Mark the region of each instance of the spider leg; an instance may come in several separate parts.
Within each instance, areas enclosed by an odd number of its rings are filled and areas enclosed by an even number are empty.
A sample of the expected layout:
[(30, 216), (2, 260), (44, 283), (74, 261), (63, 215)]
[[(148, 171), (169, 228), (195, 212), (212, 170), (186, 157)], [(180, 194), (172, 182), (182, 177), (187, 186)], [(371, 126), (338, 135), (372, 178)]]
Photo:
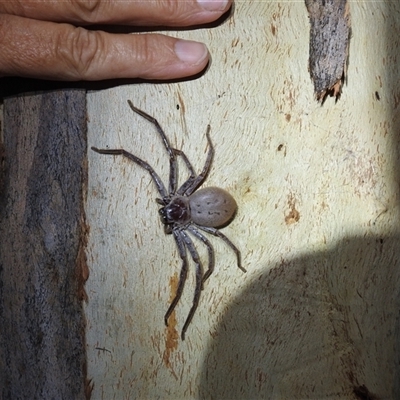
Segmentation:
[(196, 173), (193, 166), (192, 165), (188, 159), (185, 153), (181, 150), (174, 148), (173, 150), (176, 155), (181, 156), (190, 172), (190, 178), (192, 178), (192, 179), (196, 177)]
[(182, 340), (184, 340), (186, 331), (191, 321), (198, 306), (202, 288), (203, 276), (203, 271), (202, 264), (199, 257), (198, 253), (190, 237), (183, 231), (180, 232), (184, 239), (186, 247), (189, 251), (192, 257), (192, 258), (196, 265), (196, 281), (195, 292), (192, 305), (186, 320), (182, 329), (181, 336)]
[(208, 254), (208, 259), (209, 261), (208, 268), (202, 279), (202, 290), (203, 288), (204, 282), (207, 280), (214, 270), (215, 264), (215, 255), (213, 247), (210, 241), (200, 232), (192, 225), (190, 225), (187, 229), (187, 230), (204, 243), (207, 248)]
[(177, 186), (177, 167), (176, 158), (174, 150), (171, 146), (168, 139), (160, 125), (156, 119), (143, 111), (135, 107), (132, 102), (128, 99), (128, 104), (133, 111), (141, 116), (153, 124), (156, 128), (156, 129), (160, 136), (169, 155), (170, 161), (169, 187), (169, 194), (175, 194)]
[(238, 268), (242, 270), (243, 272), (247, 272), (245, 268), (241, 266), (241, 255), (240, 250), (231, 242), (232, 241), (217, 229), (212, 227), (198, 226), (196, 226), (200, 229), (215, 236), (220, 238), (233, 250), (236, 255), (237, 259), (237, 264)]
[(196, 178), (196, 173), (192, 165), (183, 151), (176, 149), (174, 149), (175, 154), (181, 157), (186, 165), (189, 171), (190, 175), (188, 179), (183, 183), (177, 191), (177, 194), (182, 195), (184, 194), (188, 187), (190, 187), (193, 182)]
[(180, 299), (183, 292), (184, 287), (187, 276), (188, 268), (188, 262), (187, 258), (185, 242), (181, 236), (181, 231), (177, 230), (172, 231), (172, 232), (177, 245), (180, 257), (182, 260), (182, 264), (178, 286), (175, 296), (170, 305), (164, 317), (165, 325), (168, 326), (168, 320)]
[(177, 166), (176, 158), (172, 159), (170, 159), (170, 164), (169, 183), (169, 193), (173, 195), (174, 194), (176, 193), (178, 177), (178, 173)]
[(178, 190), (178, 194), (189, 196), (202, 184), (207, 175), (211, 165), (212, 160), (214, 156), (214, 147), (211, 141), (210, 132), (211, 127), (208, 124), (206, 133), (208, 145), (208, 151), (206, 161), (202, 170), (199, 175), (195, 176), (194, 169), (192, 165), (186, 156), (181, 150), (179, 154), (183, 159), (191, 174), (189, 178)]
[(145, 169), (149, 172), (157, 188), (159, 193), (163, 198), (167, 196), (167, 192), (165, 187), (161, 179), (151, 166), (146, 162), (132, 154), (123, 149), (99, 149), (95, 147), (91, 147), (92, 150), (100, 154), (121, 155), (127, 158), (140, 166)]
[(176, 158), (175, 157), (172, 147), (171, 147), (168, 139), (160, 125), (156, 119), (143, 111), (135, 107), (131, 101), (132, 100), (127, 100), (128, 103), (130, 107), (133, 111), (141, 116), (153, 124), (156, 128), (160, 136), (169, 155), (170, 159)]

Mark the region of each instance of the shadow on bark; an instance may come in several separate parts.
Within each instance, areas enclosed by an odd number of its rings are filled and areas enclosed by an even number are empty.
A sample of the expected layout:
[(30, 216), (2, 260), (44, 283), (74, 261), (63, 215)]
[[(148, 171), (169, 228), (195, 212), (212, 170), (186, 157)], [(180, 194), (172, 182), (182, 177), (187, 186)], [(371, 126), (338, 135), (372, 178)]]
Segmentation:
[[(321, 253), (290, 260), (285, 260), (262, 273), (233, 301), (217, 329), (216, 338), (210, 342), (210, 346), (203, 363), (200, 391), (200, 398), (224, 399), (232, 398), (251, 399), (344, 399), (392, 399), (400, 397), (399, 383), (400, 377), (400, 236), (388, 237), (346, 238), (333, 248)], [(216, 373), (212, 375), (207, 372), (216, 369)]]

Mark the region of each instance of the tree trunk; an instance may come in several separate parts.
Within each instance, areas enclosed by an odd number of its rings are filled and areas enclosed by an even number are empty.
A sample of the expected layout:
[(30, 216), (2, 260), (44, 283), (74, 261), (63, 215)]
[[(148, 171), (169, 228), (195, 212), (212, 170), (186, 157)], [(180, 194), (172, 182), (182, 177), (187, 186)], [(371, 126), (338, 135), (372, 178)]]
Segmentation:
[(84, 251), (85, 235), (85, 217), (83, 208), (86, 194), (87, 173), (86, 162), (86, 93), (82, 90), (68, 90), (8, 98), (4, 102), (4, 142), (2, 156), (0, 234), (1, 239), (0, 248), (0, 397), (4, 399), (73, 399), (84, 398), (86, 373), (85, 330), (82, 303), (84, 296), (83, 284), (87, 276)]
[[(241, 250), (246, 274), (237, 268), (234, 253), (219, 238), (209, 237), (215, 248), (216, 269), (204, 284), (199, 305), (183, 341), (178, 338), (194, 296), (194, 262), (190, 263), (189, 277), (168, 329), (162, 319), (175, 292), (181, 264), (173, 237), (165, 235), (158, 215), (157, 192), (147, 172), (125, 158), (88, 152), (89, 180), (87, 216), (90, 226), (88, 253), (92, 271), (87, 284), (88, 352), (89, 375), (94, 381), (94, 398), (183, 399), (399, 399), (400, 314), (400, 235), (399, 156), (400, 152), (399, 67), (400, 3), (387, 0), (379, 2), (349, 2), (352, 28), (346, 77), (339, 100), (328, 96), (322, 106), (314, 97), (314, 84), (309, 73), (310, 21), (305, 2), (236, 1), (231, 15), (214, 26), (172, 33), (177, 36), (206, 42), (212, 55), (212, 64), (198, 79), (164, 84), (128, 85), (88, 94), (88, 142), (99, 148), (123, 148), (150, 163), (167, 183), (170, 161), (152, 124), (130, 111), (126, 100), (157, 118), (174, 147), (185, 152), (197, 171), (201, 171), (207, 154), (206, 126), (210, 123), (215, 155), (205, 186), (218, 186), (228, 190), (239, 204), (236, 218), (222, 230)], [(208, 254), (202, 242), (195, 242), (206, 270)], [(182, 182), (189, 175), (183, 164), (180, 169)]]

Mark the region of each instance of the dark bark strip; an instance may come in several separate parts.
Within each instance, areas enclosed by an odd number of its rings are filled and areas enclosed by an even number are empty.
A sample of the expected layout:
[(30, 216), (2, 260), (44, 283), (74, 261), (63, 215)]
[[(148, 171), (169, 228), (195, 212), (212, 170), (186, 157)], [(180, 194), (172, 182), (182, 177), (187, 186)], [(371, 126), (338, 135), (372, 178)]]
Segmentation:
[(347, 63), (350, 32), (350, 15), (349, 6), (346, 0), (304, 0), (309, 13), (310, 23), (309, 69), (311, 77), (314, 83), (314, 89), (317, 100), (323, 102), (328, 95), (338, 98), (341, 94), (341, 90), (346, 74)]
[(85, 397), (86, 362), (83, 309), (82, 305), (83, 285), (87, 272), (83, 248), (85, 241), (85, 221), (83, 208), (87, 181), (86, 154), (86, 95), (84, 90), (66, 90), (35, 95), (9, 98), (4, 100), (4, 127), (3, 166), (0, 193), (0, 398), (5, 399), (77, 399)]

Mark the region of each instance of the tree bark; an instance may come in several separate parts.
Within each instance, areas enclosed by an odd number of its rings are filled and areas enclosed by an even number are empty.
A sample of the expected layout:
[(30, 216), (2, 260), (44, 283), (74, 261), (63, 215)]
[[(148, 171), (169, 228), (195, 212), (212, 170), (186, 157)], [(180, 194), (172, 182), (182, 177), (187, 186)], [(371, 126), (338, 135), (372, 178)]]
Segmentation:
[(86, 93), (82, 90), (68, 90), (10, 98), (4, 100), (4, 137), (0, 194), (0, 315), (0, 397), (4, 399), (76, 399), (85, 397), (86, 362), (84, 324), (82, 301), (85, 296), (83, 286), (87, 273), (84, 251), (86, 229), (83, 205), (85, 199), (87, 178), (86, 155)]
[(350, 34), (350, 12), (347, 0), (306, 0), (305, 2), (309, 13), (310, 23), (309, 68), (311, 77), (314, 83), (314, 89), (317, 100), (324, 102), (327, 96), (330, 95), (339, 98), (344, 80), (345, 80), (349, 48)]

